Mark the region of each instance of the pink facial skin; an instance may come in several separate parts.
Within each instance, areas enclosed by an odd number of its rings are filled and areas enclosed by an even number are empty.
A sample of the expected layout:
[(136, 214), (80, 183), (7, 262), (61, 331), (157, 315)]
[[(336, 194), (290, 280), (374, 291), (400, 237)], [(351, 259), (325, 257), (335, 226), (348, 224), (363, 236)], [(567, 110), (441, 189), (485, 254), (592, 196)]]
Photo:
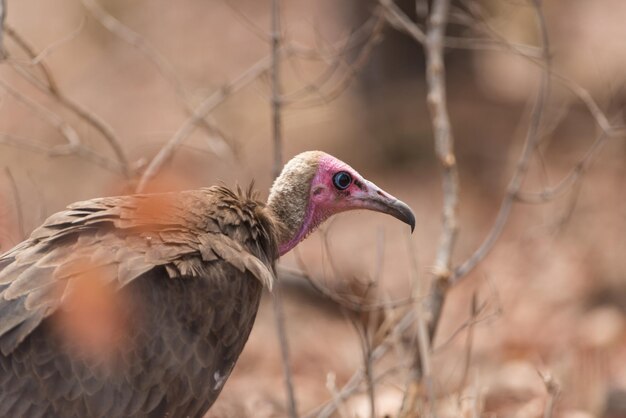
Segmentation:
[[(310, 197), (303, 223), (299, 230), (290, 241), (280, 246), (279, 251), (281, 255), (285, 254), (317, 228), (325, 220), (332, 215), (349, 210), (366, 209), (389, 214), (409, 224), (413, 230), (415, 223), (414, 215), (407, 205), (382, 190), (374, 184), (365, 179), (355, 170), (345, 163), (329, 155), (328, 155), (321, 158), (310, 188)], [(343, 171), (351, 176), (352, 180), (349, 186), (343, 190), (338, 189), (333, 183), (333, 179), (336, 174)]]

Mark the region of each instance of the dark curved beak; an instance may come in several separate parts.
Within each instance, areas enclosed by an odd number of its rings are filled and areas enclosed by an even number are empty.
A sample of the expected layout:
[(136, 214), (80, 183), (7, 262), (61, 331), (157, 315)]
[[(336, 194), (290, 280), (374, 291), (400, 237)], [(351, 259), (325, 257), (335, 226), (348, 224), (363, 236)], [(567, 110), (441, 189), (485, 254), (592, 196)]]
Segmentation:
[(415, 227), (415, 215), (409, 206), (400, 200), (387, 193), (371, 182), (365, 180), (363, 187), (360, 192), (354, 193), (352, 197), (358, 201), (358, 207), (390, 215), (407, 224), (411, 227), (411, 232), (413, 232)]
[(409, 225), (411, 229), (411, 233), (413, 233), (415, 226), (415, 216), (413, 212), (409, 206), (403, 202), (397, 199), (394, 200), (394, 201), (387, 203), (386, 208), (381, 211), (386, 213), (405, 223)]

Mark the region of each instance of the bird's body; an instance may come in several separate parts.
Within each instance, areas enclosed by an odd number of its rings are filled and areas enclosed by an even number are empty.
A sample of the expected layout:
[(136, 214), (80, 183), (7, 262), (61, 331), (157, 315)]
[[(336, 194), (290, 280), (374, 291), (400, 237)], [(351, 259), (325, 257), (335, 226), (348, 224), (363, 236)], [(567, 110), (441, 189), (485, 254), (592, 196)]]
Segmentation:
[[(304, 153), (298, 157), (307, 164), (291, 164), (304, 172), (305, 184), (292, 186), (295, 170), (286, 167), (270, 195), (267, 205), (246, 194), (234, 193), (222, 186), (178, 193), (101, 198), (75, 204), (49, 218), (31, 237), (0, 257), (0, 417), (199, 417), (210, 407), (219, 394), (247, 340), (255, 318), (263, 287), (272, 288), (274, 261), (300, 241), (325, 218), (347, 208), (343, 204), (335, 210), (319, 197), (334, 187), (340, 189), (341, 200), (351, 193), (332, 177), (336, 186), (326, 185), (325, 171), (335, 169), (336, 160), (324, 153)], [(86, 343), (75, 333), (67, 332), (67, 318), (81, 314), (81, 287), (98, 282), (97, 291), (112, 289), (114, 310), (108, 314), (120, 319), (102, 347)], [(362, 179), (355, 177), (353, 196), (359, 201), (352, 206), (383, 211), (414, 224), (409, 208)], [(368, 207), (363, 205), (365, 190), (377, 200)], [(284, 208), (295, 205), (300, 212), (296, 215)], [(281, 199), (292, 197), (288, 204), (281, 205)], [(339, 168), (352, 170), (345, 164)]]
[[(81, 202), (52, 217), (24, 243), (0, 258), (0, 277), (2, 324), (0, 338), (0, 417), (70, 417), (197, 416), (215, 400), (241, 351), (254, 322), (264, 281), (271, 277), (270, 270), (276, 257), (276, 232), (263, 204), (218, 187), (172, 195), (130, 196)], [(81, 358), (56, 329), (55, 314), (64, 292), (71, 291), (72, 281), (92, 271), (96, 270), (94, 279), (114, 279), (127, 300), (125, 334), (111, 350), (105, 368), (93, 358)], [(248, 266), (240, 258), (243, 251), (256, 259)], [(70, 402), (78, 397), (83, 398), (81, 402)]]

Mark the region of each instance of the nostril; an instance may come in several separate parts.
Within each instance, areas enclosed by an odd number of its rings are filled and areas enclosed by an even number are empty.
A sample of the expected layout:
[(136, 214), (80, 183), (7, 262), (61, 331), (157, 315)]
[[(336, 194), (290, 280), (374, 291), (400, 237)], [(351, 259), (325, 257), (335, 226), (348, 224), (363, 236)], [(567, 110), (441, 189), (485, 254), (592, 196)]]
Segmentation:
[(387, 198), (388, 196), (384, 193), (382, 191), (378, 190), (377, 193), (379, 196)]

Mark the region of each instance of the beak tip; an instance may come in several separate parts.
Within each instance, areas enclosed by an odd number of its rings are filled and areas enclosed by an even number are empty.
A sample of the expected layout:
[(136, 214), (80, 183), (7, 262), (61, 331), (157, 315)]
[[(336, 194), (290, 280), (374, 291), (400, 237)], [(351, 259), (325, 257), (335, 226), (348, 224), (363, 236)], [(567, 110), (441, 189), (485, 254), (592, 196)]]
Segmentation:
[(411, 233), (413, 233), (415, 229), (416, 221), (415, 215), (409, 206), (402, 201), (396, 200), (392, 206), (394, 208), (395, 214), (391, 214), (398, 219), (410, 226), (411, 230)]
[(416, 223), (415, 218), (413, 214), (411, 212), (411, 215), (413, 215), (409, 220), (409, 222), (407, 222), (411, 229), (411, 233), (412, 235), (415, 229), (415, 225)]

